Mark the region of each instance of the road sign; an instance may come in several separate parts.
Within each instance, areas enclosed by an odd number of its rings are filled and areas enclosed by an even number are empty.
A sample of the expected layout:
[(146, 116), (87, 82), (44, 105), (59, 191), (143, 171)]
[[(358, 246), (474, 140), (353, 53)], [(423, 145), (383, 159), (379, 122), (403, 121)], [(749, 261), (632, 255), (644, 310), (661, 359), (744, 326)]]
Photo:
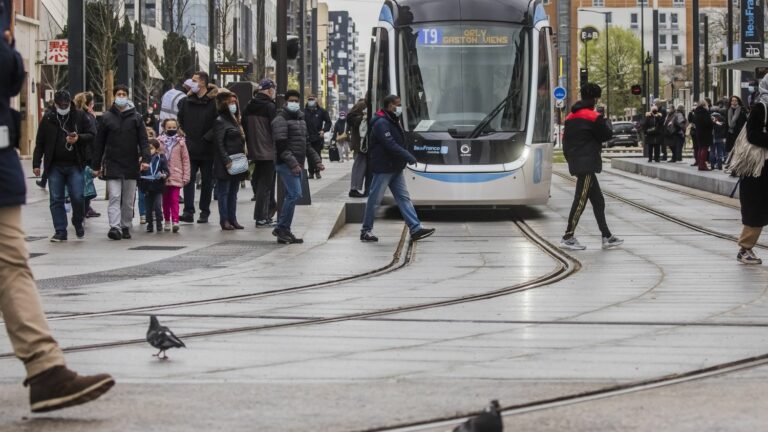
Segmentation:
[(566, 101), (560, 99), (556, 100), (556, 108), (561, 109), (563, 109), (565, 106), (565, 102)]
[(566, 89), (558, 86), (554, 89), (553, 94), (554, 98), (558, 100), (564, 100), (566, 96)]
[(599, 32), (596, 28), (591, 26), (588, 26), (581, 29), (579, 37), (582, 42), (586, 42), (599, 39)]

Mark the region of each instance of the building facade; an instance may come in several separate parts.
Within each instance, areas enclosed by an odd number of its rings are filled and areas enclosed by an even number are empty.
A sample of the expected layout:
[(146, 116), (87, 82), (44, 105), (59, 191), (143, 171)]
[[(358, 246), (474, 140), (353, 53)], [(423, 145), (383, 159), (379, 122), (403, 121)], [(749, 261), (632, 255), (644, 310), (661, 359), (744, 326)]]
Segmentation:
[(338, 89), (338, 111), (348, 112), (354, 104), (359, 93), (357, 78), (358, 48), (359, 37), (354, 21), (346, 11), (330, 11), (329, 16), (330, 58), (331, 70), (335, 72)]

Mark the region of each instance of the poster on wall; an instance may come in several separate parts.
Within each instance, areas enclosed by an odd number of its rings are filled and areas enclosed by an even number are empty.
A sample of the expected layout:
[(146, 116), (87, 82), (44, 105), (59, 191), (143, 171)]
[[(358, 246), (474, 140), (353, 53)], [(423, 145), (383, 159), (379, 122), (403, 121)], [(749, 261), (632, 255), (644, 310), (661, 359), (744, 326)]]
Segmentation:
[(68, 39), (61, 39), (59, 40), (51, 40), (47, 41), (46, 58), (46, 64), (53, 65), (68, 65)]
[(764, 44), (763, 45), (764, 19), (764, 0), (742, 0), (741, 5), (741, 56), (744, 58), (763, 58)]

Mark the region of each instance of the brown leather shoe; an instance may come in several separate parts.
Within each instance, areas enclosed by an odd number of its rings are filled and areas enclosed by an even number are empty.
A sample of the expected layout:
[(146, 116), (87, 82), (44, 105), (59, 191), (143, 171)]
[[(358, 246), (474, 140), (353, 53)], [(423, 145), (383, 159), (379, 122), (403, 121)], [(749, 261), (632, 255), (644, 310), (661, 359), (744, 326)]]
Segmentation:
[(55, 366), (28, 380), (30, 388), (30, 399), (31, 411), (36, 413), (52, 411), (85, 403), (96, 399), (108, 391), (115, 383), (114, 379), (108, 374), (102, 374), (90, 376), (81, 376), (63, 366)]
[(233, 226), (228, 222), (224, 222), (222, 223), (221, 224), (221, 229), (224, 231), (230, 231), (235, 230), (235, 227)]
[(244, 226), (240, 225), (237, 221), (231, 223), (231, 225), (237, 230), (243, 230), (244, 228)]

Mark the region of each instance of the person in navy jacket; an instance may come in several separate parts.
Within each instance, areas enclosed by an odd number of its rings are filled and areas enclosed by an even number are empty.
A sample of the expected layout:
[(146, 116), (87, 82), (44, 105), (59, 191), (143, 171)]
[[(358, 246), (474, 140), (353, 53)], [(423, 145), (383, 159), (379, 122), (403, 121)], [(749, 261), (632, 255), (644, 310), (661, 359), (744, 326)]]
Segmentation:
[(381, 109), (375, 115), (370, 124), (369, 150), (370, 154), (370, 164), (373, 175), (371, 188), (366, 207), (360, 239), (364, 242), (375, 242), (379, 240), (372, 233), (376, 210), (382, 199), (387, 187), (392, 192), (401, 213), (408, 227), (413, 241), (420, 240), (432, 235), (436, 230), (422, 227), (408, 193), (403, 172), (407, 164), (414, 164), (418, 161), (406, 148), (404, 131), (400, 123), (400, 119), (402, 111), (401, 100), (397, 95), (389, 95), (382, 100)]

